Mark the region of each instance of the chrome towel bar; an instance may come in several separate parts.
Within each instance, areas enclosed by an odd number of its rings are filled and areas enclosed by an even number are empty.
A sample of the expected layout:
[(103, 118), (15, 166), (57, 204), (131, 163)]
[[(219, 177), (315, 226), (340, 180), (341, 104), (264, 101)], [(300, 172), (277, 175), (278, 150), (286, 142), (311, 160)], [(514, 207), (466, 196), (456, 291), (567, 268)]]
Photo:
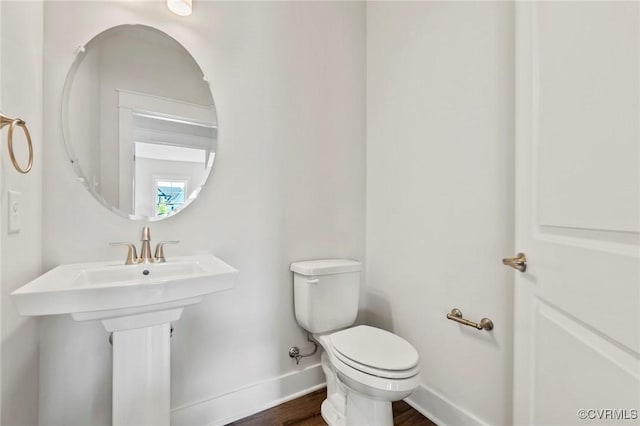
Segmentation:
[(479, 330), (483, 330), (483, 329), (488, 331), (494, 329), (494, 324), (490, 319), (486, 318), (482, 318), (479, 324), (464, 318), (462, 313), (458, 308), (453, 308), (450, 313), (446, 315), (446, 318), (462, 324), (468, 326), (473, 327)]

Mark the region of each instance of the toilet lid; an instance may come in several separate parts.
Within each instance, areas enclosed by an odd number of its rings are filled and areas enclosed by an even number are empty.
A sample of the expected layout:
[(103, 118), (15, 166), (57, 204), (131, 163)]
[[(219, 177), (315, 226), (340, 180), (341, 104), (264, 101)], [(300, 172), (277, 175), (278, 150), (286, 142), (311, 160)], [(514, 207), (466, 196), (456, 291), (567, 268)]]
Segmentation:
[(395, 334), (376, 328), (368, 326), (358, 326), (331, 334), (331, 341), (333, 348), (343, 356), (358, 363), (375, 369), (396, 371), (412, 369), (418, 362), (418, 354), (415, 348), (405, 340)]

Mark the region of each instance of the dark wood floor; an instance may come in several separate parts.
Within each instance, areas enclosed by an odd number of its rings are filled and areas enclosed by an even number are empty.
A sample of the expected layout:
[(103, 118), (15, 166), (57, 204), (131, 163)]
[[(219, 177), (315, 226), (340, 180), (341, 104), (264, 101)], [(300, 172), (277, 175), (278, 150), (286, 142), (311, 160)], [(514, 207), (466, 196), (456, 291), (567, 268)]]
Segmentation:
[[(325, 388), (256, 414), (229, 424), (228, 426), (327, 426), (322, 418), (320, 412), (320, 407), (322, 402), (326, 397), (326, 388)], [(394, 424), (397, 426), (437, 426), (403, 401), (393, 402)]]

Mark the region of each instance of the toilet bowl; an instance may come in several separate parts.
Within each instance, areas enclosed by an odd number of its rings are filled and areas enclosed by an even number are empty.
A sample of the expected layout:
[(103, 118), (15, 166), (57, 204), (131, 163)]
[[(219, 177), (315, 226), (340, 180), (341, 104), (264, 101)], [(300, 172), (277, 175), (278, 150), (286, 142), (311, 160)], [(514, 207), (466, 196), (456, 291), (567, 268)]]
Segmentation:
[(393, 424), (391, 402), (400, 400), (408, 396), (415, 390), (419, 383), (418, 354), (410, 344), (394, 334), (370, 326), (358, 326), (330, 334), (314, 336), (324, 350), (322, 362), (328, 385), (327, 392), (327, 399), (322, 406), (322, 415), (330, 426), (347, 425), (385, 426)]
[(410, 343), (398, 336), (385, 330), (363, 325), (350, 327), (355, 320), (358, 305), (360, 264), (354, 260), (331, 259), (293, 263), (290, 268), (294, 273), (294, 299), (296, 318), (301, 326), (310, 332), (323, 349), (322, 366), (327, 382), (327, 399), (322, 403), (321, 412), (324, 419), (330, 426), (393, 426), (393, 420), (391, 403), (409, 396), (419, 384), (418, 353)]

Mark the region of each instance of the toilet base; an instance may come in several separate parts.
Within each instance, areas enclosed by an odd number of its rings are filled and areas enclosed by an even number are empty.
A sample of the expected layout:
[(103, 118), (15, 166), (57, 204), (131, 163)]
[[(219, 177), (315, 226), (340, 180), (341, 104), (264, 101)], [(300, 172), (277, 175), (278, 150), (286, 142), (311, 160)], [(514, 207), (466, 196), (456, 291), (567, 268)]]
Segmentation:
[(342, 414), (337, 411), (333, 403), (327, 398), (322, 402), (321, 407), (321, 414), (326, 423), (330, 426), (346, 426), (345, 418)]
[(349, 389), (347, 396), (347, 425), (352, 426), (393, 426), (393, 420), (392, 405), (391, 401), (376, 400)]
[(392, 401), (375, 399), (352, 389), (339, 380), (335, 370), (329, 362), (327, 353), (323, 352), (321, 359), (323, 371), (326, 377), (327, 385), (327, 397), (321, 405), (321, 413), (323, 418), (329, 426), (393, 426)]
[(347, 402), (343, 412), (338, 408), (339, 402), (329, 397), (322, 402), (321, 409), (322, 417), (329, 426), (393, 426), (393, 422), (392, 405), (390, 401), (373, 400), (348, 389), (346, 397)]
[(330, 364), (326, 352), (323, 352), (321, 358), (322, 368), (326, 378), (327, 388), (327, 397), (323, 402), (321, 406), (321, 414), (326, 423), (330, 426), (346, 426), (345, 420), (346, 406), (346, 388), (337, 378), (336, 373)]

